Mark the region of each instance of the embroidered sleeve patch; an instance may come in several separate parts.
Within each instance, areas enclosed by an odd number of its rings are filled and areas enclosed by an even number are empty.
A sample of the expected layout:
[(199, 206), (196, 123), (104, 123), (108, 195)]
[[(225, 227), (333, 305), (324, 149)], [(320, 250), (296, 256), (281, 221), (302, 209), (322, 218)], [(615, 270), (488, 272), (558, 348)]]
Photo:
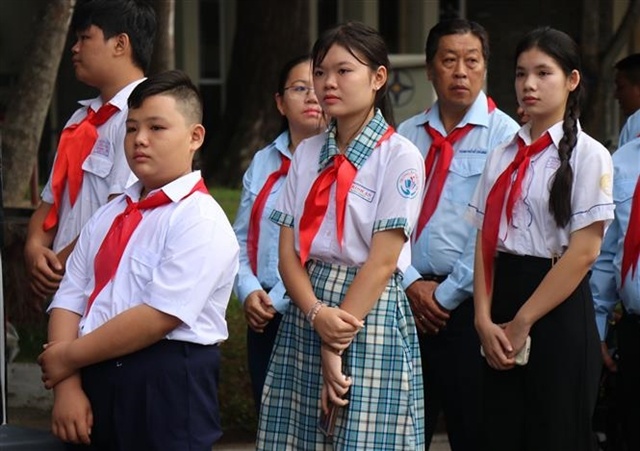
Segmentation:
[(399, 177), (397, 183), (397, 187), (399, 192), (402, 197), (411, 199), (415, 197), (418, 193), (419, 189), (418, 177), (418, 173), (416, 169), (408, 169), (403, 172)]
[(600, 188), (606, 195), (611, 196), (612, 194), (612, 178), (611, 174), (607, 173), (607, 174), (602, 175), (600, 179)]

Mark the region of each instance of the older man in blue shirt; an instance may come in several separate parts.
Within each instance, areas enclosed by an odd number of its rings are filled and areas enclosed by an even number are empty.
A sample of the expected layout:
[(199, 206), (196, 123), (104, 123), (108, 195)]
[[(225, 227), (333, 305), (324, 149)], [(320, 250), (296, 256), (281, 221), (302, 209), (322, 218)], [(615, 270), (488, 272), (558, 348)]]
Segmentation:
[[(600, 255), (593, 267), (590, 282), (592, 288), (598, 329), (602, 343), (602, 352), (605, 365), (612, 371), (618, 371), (618, 384), (616, 388), (620, 402), (623, 436), (629, 450), (640, 450), (640, 382), (640, 273), (630, 270), (622, 281), (622, 267), (625, 240), (630, 226), (632, 205), (640, 173), (640, 138), (636, 138), (620, 148), (613, 155), (614, 170), (613, 185), (613, 196), (615, 204), (615, 217), (604, 237)], [(609, 320), (618, 301), (622, 301), (623, 315), (617, 325), (616, 331), (619, 359), (617, 364), (611, 358), (605, 341)], [(637, 264), (637, 255), (632, 264)], [(640, 240), (640, 236), (634, 237)]]
[(403, 284), (410, 300), (420, 335), (424, 379), (427, 445), (431, 439), (440, 409), (444, 412), (449, 440), (453, 451), (477, 449), (481, 427), (480, 409), (480, 343), (474, 327), (474, 314), (472, 294), (475, 230), (464, 218), (467, 205), (474, 192), (488, 152), (514, 135), (518, 128), (517, 123), (504, 113), (482, 92), (489, 53), (487, 33), (479, 24), (461, 19), (440, 22), (430, 30), (426, 45), (427, 73), (439, 99), (430, 109), (407, 120), (399, 126), (398, 132), (412, 141), (426, 157), (427, 183), (423, 208), (413, 237), (412, 264), (403, 271)]

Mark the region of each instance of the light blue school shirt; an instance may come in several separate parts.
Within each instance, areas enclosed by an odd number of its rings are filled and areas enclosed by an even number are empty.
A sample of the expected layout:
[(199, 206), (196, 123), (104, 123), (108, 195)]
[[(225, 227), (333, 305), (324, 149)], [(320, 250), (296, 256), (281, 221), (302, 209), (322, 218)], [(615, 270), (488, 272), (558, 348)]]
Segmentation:
[[(403, 271), (403, 285), (405, 289), (424, 274), (447, 275), (447, 279), (440, 284), (435, 293), (438, 302), (446, 309), (453, 310), (466, 299), (472, 296), (473, 288), (473, 273), (476, 230), (465, 218), (467, 206), (474, 192), (485, 163), (487, 153), (499, 144), (512, 138), (519, 128), (518, 124), (506, 114), (497, 108), (489, 114), (486, 94), (480, 93), (457, 127), (463, 127), (468, 123), (476, 125), (467, 135), (454, 144), (454, 154), (439, 202), (430, 220), (417, 238), (413, 235), (412, 256), (412, 264)], [(427, 122), (445, 137), (447, 134), (439, 114), (439, 105), (437, 101), (430, 109), (407, 120), (398, 126), (398, 133), (406, 137), (414, 143), (425, 158), (433, 140), (424, 129)]]
[(640, 171), (640, 139), (634, 139), (613, 153), (612, 158), (614, 167), (613, 184), (613, 197), (615, 206), (614, 219), (607, 231), (603, 240), (600, 254), (593, 267), (590, 282), (593, 294), (597, 325), (601, 340), (605, 339), (608, 327), (608, 321), (618, 301), (621, 300), (626, 310), (633, 314), (640, 314), (640, 267), (633, 278), (631, 270), (628, 274), (624, 285), (621, 289), (621, 268), (623, 253), (624, 240), (629, 223), (629, 219), (633, 196)]
[(257, 276), (252, 272), (247, 252), (247, 237), (251, 211), (256, 198), (270, 174), (278, 170), (281, 164), (281, 155), (291, 158), (291, 153), (288, 148), (290, 142), (289, 134), (287, 130), (281, 134), (270, 144), (256, 153), (251, 163), (243, 177), (243, 188), (239, 207), (233, 227), (240, 245), (239, 270), (235, 280), (234, 292), (242, 304), (251, 292), (267, 288), (274, 307), (280, 313), (284, 313), (290, 301), (284, 298), (285, 288), (278, 271), (278, 247), (280, 227), (271, 221), (269, 217), (284, 186), (285, 177), (281, 177), (274, 185), (271, 192), (266, 201), (260, 223), (260, 230), (257, 253)]
[(622, 129), (620, 133), (619, 142), (619, 147), (621, 147), (632, 140), (640, 136), (640, 110), (636, 111), (636, 112), (629, 116)]

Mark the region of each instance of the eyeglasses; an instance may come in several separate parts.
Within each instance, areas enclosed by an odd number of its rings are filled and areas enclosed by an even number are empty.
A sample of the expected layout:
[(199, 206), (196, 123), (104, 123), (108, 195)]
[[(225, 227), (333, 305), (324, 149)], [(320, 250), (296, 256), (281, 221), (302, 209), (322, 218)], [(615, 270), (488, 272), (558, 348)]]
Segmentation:
[(313, 87), (309, 87), (302, 85), (295, 85), (293, 86), (286, 87), (285, 86), (284, 91), (288, 91), (293, 95), (299, 97), (307, 96), (310, 92), (314, 92), (314, 88)]

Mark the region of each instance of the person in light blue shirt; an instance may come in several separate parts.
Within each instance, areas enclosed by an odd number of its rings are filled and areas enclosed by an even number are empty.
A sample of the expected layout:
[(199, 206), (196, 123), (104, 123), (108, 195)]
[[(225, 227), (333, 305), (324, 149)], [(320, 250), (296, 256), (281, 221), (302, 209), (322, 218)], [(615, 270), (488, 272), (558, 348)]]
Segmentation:
[[(485, 164), (486, 154), (499, 144), (511, 138), (519, 128), (518, 124), (496, 106), (482, 91), (486, 73), (489, 53), (487, 33), (479, 24), (461, 19), (440, 22), (430, 30), (426, 45), (427, 73), (439, 99), (430, 109), (407, 120), (399, 126), (398, 132), (412, 141), (427, 159), (436, 135), (452, 141), (453, 154), (439, 198), (428, 220), (419, 221), (413, 236), (411, 265), (403, 271), (403, 285), (411, 302), (420, 337), (424, 382), (426, 422), (426, 444), (430, 443), (440, 410), (444, 412), (449, 440), (453, 451), (476, 449), (479, 438), (480, 345), (473, 323), (474, 314), (472, 294), (475, 230), (463, 217)], [(429, 184), (437, 182), (437, 162), (425, 189), (425, 206), (431, 196)], [(435, 155), (443, 155), (445, 150), (441, 149)]]
[(620, 133), (619, 142), (618, 146), (620, 148), (632, 140), (636, 138), (640, 137), (640, 110), (629, 116), (622, 129)]
[[(640, 379), (640, 274), (629, 272), (623, 285), (621, 278), (621, 269), (625, 237), (630, 221), (631, 206), (640, 171), (640, 139), (636, 138), (619, 148), (612, 156), (614, 168), (613, 185), (613, 196), (615, 204), (614, 219), (606, 233), (602, 245), (600, 254), (593, 267), (590, 282), (593, 293), (597, 327), (600, 336), (603, 360), (608, 369), (618, 373), (616, 389), (620, 410), (619, 417), (622, 421), (622, 434), (627, 443), (627, 449), (640, 449), (640, 387), (637, 383)], [(609, 323), (616, 305), (622, 301), (623, 311), (621, 319), (617, 322), (616, 331), (619, 358), (617, 364), (611, 357), (605, 340)]]
[[(275, 98), (277, 107), (283, 118), (283, 131), (274, 141), (256, 153), (243, 178), (243, 188), (239, 207), (233, 227), (240, 245), (240, 266), (233, 290), (243, 306), (248, 326), (247, 340), (248, 362), (255, 405), (258, 412), (269, 359), (282, 314), (288, 306), (288, 299), (284, 300), (285, 288), (278, 272), (278, 246), (280, 227), (268, 219), (282, 188), (293, 152), (301, 141), (322, 131), (325, 121), (312, 86), (311, 62), (308, 55), (292, 59), (284, 65), (280, 75), (278, 88)], [(262, 210), (257, 206), (262, 203)]]

